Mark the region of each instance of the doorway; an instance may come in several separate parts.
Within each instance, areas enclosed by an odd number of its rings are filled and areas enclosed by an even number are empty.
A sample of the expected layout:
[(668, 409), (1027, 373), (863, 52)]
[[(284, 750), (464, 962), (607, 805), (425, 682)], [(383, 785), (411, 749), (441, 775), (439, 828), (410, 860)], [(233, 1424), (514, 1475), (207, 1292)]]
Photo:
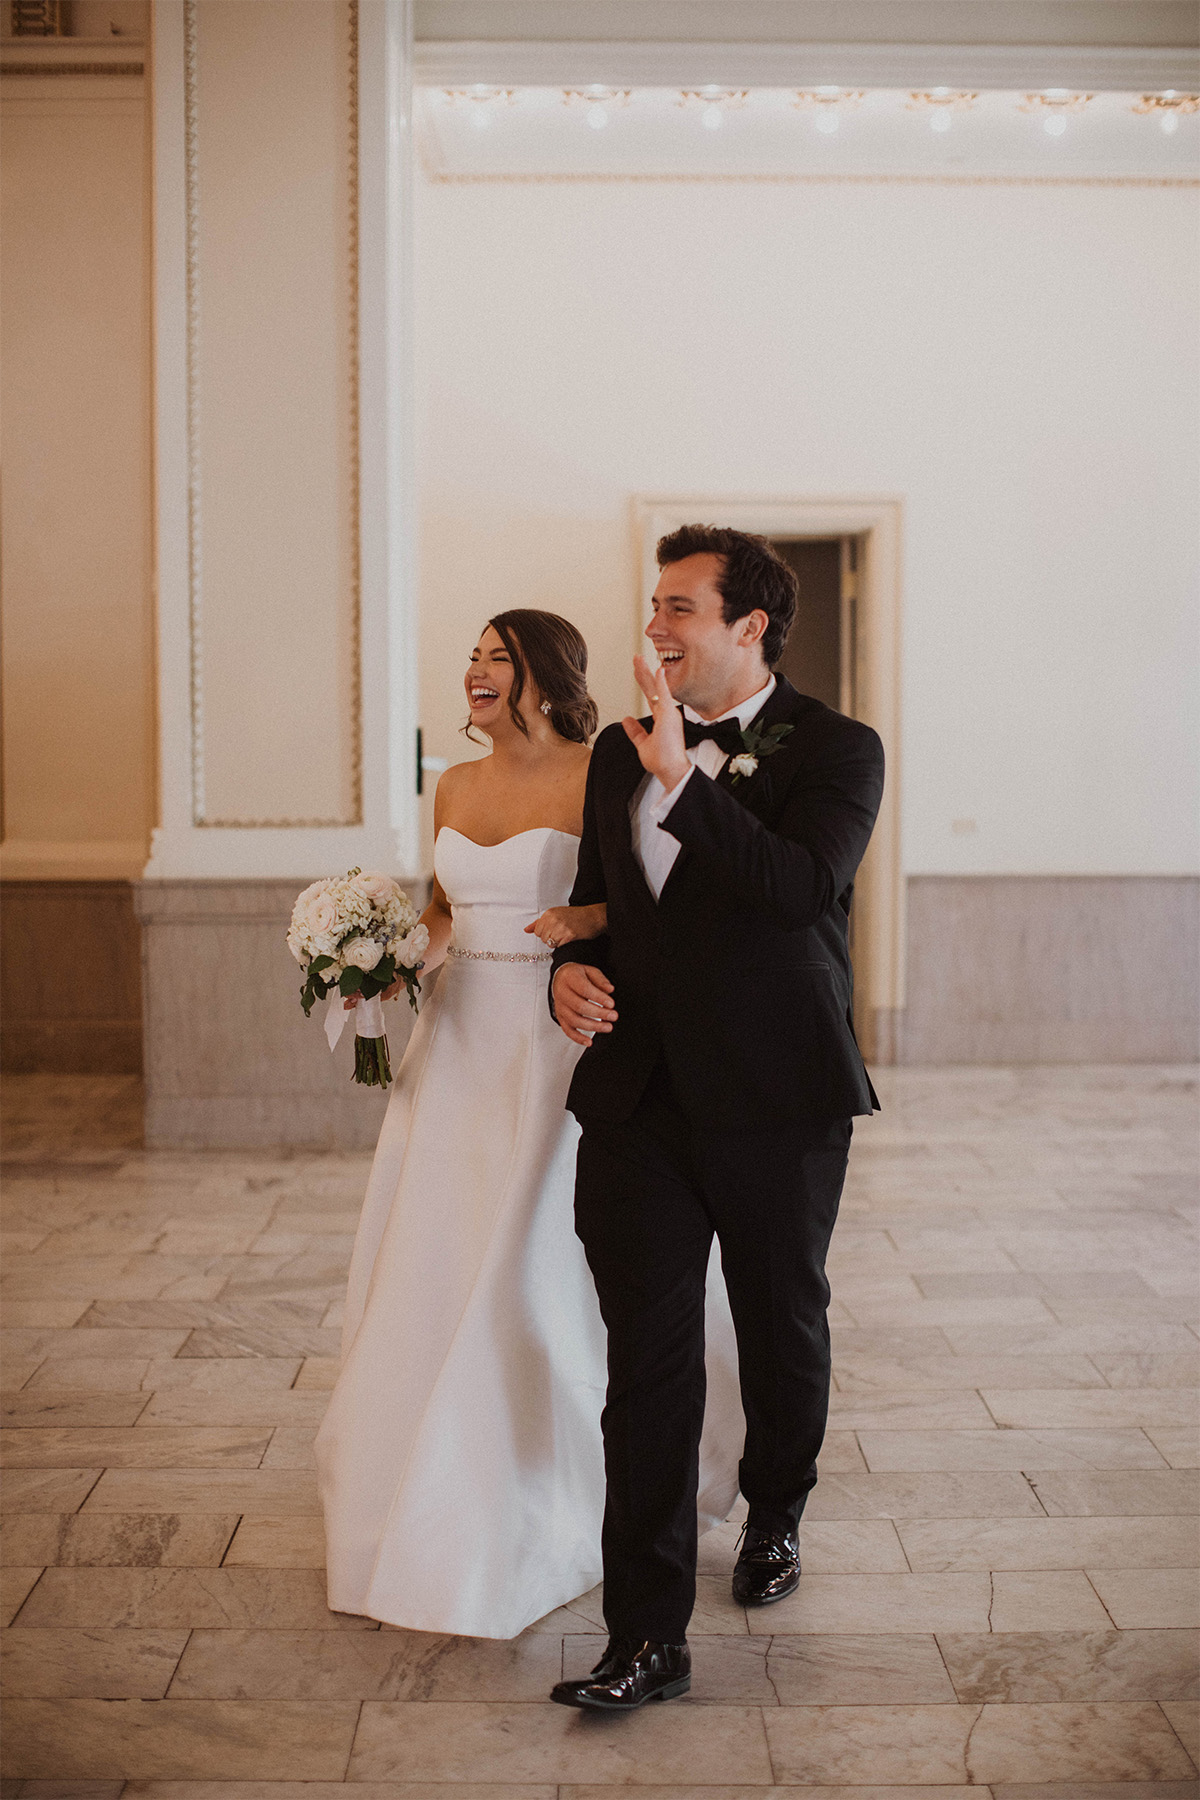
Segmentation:
[(887, 763), (885, 791), (874, 833), (856, 880), (851, 926), (855, 977), (855, 1027), (867, 1058), (882, 1065), (897, 1061), (904, 1002), (904, 900), (899, 841), (900, 793), (899, 742), (900, 548), (901, 504), (895, 499), (738, 499), (706, 496), (635, 499), (634, 512), (642, 573), (636, 627), (639, 640), (649, 616), (658, 573), (654, 549), (660, 537), (690, 521), (715, 522), (767, 536), (798, 574), (800, 589), (798, 616), (778, 666), (795, 687), (874, 727), (883, 741)]

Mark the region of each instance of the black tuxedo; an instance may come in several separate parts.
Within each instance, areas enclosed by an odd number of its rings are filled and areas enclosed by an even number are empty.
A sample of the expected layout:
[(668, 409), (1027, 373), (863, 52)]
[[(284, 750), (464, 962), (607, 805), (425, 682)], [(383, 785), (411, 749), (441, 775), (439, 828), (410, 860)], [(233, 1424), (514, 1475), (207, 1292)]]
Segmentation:
[(697, 1455), (704, 1410), (704, 1286), (715, 1231), (736, 1329), (746, 1440), (738, 1477), (754, 1524), (772, 1532), (794, 1528), (813, 1482), (828, 1404), (829, 1358), (824, 1261), (844, 1178), (852, 1117), (877, 1105), (854, 1038), (847, 934), (853, 877), (868, 841), (882, 792), (884, 754), (874, 731), (797, 692), (779, 675), (775, 690), (752, 723), (756, 733), (781, 722), (795, 727), (749, 777), (693, 775), (661, 826), (682, 845), (657, 903), (634, 856), (629, 808), (645, 772), (621, 726), (600, 734), (590, 766), (574, 904), (607, 903), (608, 933), (556, 951), (552, 974), (568, 959), (602, 967), (614, 984), (618, 1020), (611, 1034), (598, 1034), (578, 1062), (567, 1103), (583, 1125), (577, 1168), (576, 1225), (592, 1270), (609, 1339), (609, 1382), (604, 1427), (608, 1495), (604, 1523), (605, 1615), (611, 1634), (675, 1643), (684, 1637), (695, 1594)]
[(577, 1066), (568, 1104), (580, 1120), (618, 1121), (630, 1117), (657, 1062), (664, 1062), (687, 1114), (736, 1132), (871, 1112), (878, 1105), (854, 1037), (847, 932), (853, 880), (874, 823), (883, 787), (883, 748), (872, 729), (800, 694), (780, 675), (776, 688), (752, 724), (756, 732), (778, 722), (794, 727), (752, 776), (732, 782), (728, 763), (717, 780), (693, 776), (662, 826), (683, 846), (657, 904), (633, 855), (628, 805), (645, 774), (635, 748), (619, 725), (605, 729), (596, 744), (589, 773), (578, 873), (571, 904), (608, 903), (608, 933), (600, 939), (573, 943), (556, 952), (551, 976), (568, 959), (600, 966), (614, 983), (618, 1021), (611, 1035), (598, 1035)]

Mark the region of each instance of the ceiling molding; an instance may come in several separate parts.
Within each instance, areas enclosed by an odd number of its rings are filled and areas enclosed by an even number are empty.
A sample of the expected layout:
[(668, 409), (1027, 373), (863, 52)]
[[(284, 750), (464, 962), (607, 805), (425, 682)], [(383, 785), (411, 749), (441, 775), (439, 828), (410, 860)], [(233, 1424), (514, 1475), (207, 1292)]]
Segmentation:
[(951, 44), (1200, 47), (1200, 18), (1193, 0), (985, 0), (800, 0), (562, 0), (416, 0), (414, 24), (417, 41), (629, 41), (674, 42), (725, 41), (776, 43)]
[(1113, 92), (1199, 91), (1200, 51), (1176, 48), (1051, 45), (932, 45), (845, 43), (550, 42), (473, 40), (417, 42), (414, 47), (414, 78), (422, 85), (457, 87), (479, 82), (518, 86), (566, 86), (591, 82), (634, 87), (688, 86), (711, 82), (746, 87), (803, 87), (829, 83), (860, 88), (925, 88), (933, 85), (1009, 90), (1061, 87)]

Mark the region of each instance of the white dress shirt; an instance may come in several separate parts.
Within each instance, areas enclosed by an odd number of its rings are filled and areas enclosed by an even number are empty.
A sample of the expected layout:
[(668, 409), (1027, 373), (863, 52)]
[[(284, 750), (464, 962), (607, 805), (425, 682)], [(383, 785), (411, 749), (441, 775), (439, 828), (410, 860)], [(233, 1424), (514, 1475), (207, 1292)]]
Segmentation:
[[(654, 896), (658, 900), (681, 847), (677, 838), (659, 828), (697, 768), (709, 778), (716, 778), (729, 759), (713, 739), (706, 739), (685, 751), (692, 768), (668, 793), (656, 776), (646, 775), (631, 798), (630, 809), (633, 853)], [(757, 692), (716, 720), (705, 721), (687, 705), (682, 709), (686, 720), (698, 724), (712, 724), (735, 719), (740, 730), (745, 730), (757, 715), (775, 689), (776, 681), (773, 673)]]

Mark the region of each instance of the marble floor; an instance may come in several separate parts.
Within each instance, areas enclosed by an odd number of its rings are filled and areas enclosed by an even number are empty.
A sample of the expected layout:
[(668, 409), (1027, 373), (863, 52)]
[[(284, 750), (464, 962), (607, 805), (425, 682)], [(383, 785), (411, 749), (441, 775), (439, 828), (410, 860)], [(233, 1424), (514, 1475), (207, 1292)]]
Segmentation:
[(552, 1679), (590, 1666), (602, 1631), (595, 1593), (503, 1644), (404, 1633), (326, 1611), (311, 1445), (336, 1365), (340, 1298), (367, 1162), (362, 1156), (145, 1152), (139, 1142), (137, 1085), (128, 1079), (27, 1077), (7, 1082), (4, 1291), (5, 1409), (4, 1567), (5, 1800), (333, 1800), (599, 1800), (615, 1786), (630, 1800), (781, 1800), (968, 1800), (1190, 1800), (1197, 1788), (1196, 1085), (1185, 1069), (883, 1070), (883, 1116), (859, 1126), (832, 1265), (836, 1388), (821, 1477), (803, 1524), (804, 1579), (796, 1597), (749, 1615), (728, 1594), (732, 1523), (703, 1541), (692, 1696), (614, 1723), (547, 1704)]

